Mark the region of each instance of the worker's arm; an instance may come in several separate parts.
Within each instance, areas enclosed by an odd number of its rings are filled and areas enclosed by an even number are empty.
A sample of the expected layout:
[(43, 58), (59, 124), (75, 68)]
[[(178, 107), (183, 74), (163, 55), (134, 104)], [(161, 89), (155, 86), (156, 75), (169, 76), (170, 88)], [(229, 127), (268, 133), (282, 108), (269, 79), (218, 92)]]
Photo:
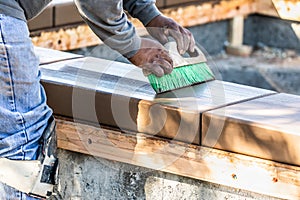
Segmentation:
[(52, 0), (42, 0), (36, 1), (20, 0), (16, 0), (16, 1), (20, 6), (22, 9), (22, 10), (24, 13), (26, 20), (29, 20), (33, 18), (39, 14), (51, 1)]
[(102, 41), (113, 49), (119, 52), (127, 58), (133, 56), (139, 48), (141, 43), (141, 39), (137, 34), (132, 24), (128, 20), (126, 15), (123, 10), (122, 0), (75, 0), (76, 5), (78, 8), (81, 15), (93, 31)]
[(106, 44), (126, 57), (135, 65), (148, 71), (158, 76), (161, 76), (172, 71), (172, 61), (168, 53), (159, 43), (152, 40), (142, 39), (137, 35), (134, 27), (128, 20), (126, 15), (123, 10), (122, 0), (75, 0), (76, 5), (78, 8), (80, 13), (87, 23), (98, 37)]
[(137, 18), (142, 22), (145, 27), (151, 20), (160, 15), (161, 15), (161, 13), (157, 8), (155, 4), (156, 1), (154, 0), (123, 0), (124, 8), (132, 17)]
[(147, 29), (150, 35), (155, 38), (161, 43), (164, 44), (168, 42), (168, 37), (170, 36), (174, 38), (177, 42), (178, 52), (183, 54), (187, 51), (193, 52), (195, 45), (195, 41), (190, 31), (184, 28), (177, 23), (172, 19), (166, 17), (160, 13), (155, 4), (155, 0), (123, 0), (124, 4), (124, 9), (126, 9), (132, 17), (138, 18), (144, 25)]

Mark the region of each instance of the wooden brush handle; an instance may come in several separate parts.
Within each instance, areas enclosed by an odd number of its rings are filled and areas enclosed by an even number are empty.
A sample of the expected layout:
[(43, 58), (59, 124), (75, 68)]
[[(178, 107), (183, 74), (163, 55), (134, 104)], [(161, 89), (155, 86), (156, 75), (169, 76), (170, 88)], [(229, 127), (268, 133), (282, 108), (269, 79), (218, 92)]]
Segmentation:
[(170, 55), (173, 60), (173, 68), (178, 67), (195, 64), (200, 63), (208, 61), (207, 60), (205, 56), (201, 50), (197, 47), (195, 45), (195, 51), (189, 54), (189, 57), (184, 57), (178, 53), (177, 46), (176, 42), (169, 42), (165, 44), (165, 48), (168, 50)]

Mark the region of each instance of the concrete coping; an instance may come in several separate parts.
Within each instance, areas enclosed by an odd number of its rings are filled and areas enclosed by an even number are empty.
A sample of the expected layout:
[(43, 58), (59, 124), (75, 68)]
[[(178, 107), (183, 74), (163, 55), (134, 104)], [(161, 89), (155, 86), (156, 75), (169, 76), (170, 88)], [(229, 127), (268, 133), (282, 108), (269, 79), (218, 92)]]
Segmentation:
[(92, 123), (104, 125), (122, 130), (128, 130), (157, 136), (174, 140), (226, 150), (295, 165), (300, 165), (298, 153), (299, 148), (298, 144), (299, 140), (300, 97), (295, 95), (283, 94), (268, 90), (216, 80), (161, 94), (156, 94), (140, 70), (132, 65), (90, 57), (82, 57), (75, 54), (62, 53), (59, 57), (59, 51), (41, 49), (37, 51), (41, 58), (48, 56), (47, 64), (41, 65), (42, 81), (48, 95), (48, 104), (54, 109), (54, 114)]
[[(300, 184), (292, 180), (298, 180), (300, 176), (299, 138), (300, 97), (217, 80), (157, 95), (155, 93), (139, 69), (131, 65), (102, 59), (80, 56), (52, 50), (37, 48), (36, 53), (47, 62), (41, 62), (42, 82), (47, 94), (48, 102), (57, 117), (58, 127), (59, 147), (70, 150), (114, 160), (200, 179), (283, 198), (299, 198)], [(259, 176), (259, 180), (250, 180), (248, 174)]]

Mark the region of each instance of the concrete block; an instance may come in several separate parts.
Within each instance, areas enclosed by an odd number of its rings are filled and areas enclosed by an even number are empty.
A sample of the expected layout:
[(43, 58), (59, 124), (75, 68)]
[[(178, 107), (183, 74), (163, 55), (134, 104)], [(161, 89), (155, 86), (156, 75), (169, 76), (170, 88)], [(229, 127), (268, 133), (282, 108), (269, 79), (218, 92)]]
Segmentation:
[(83, 22), (83, 20), (80, 15), (73, 0), (66, 0), (62, 1), (57, 1), (53, 2), (55, 11), (54, 20), (54, 26), (57, 26), (68, 25)]
[(35, 52), (38, 57), (39, 57), (40, 61), (40, 65), (49, 64), (55, 62), (66, 60), (83, 57), (82, 55), (65, 52), (60, 51), (46, 48), (38, 47), (34, 47)]
[(48, 103), (54, 110), (55, 114), (91, 122), (92, 123), (98, 123), (125, 130), (130, 130), (154, 135), (191, 143), (200, 144), (200, 117), (203, 112), (259, 97), (273, 93), (272, 91), (260, 89), (219, 81), (213, 81), (157, 95), (151, 87), (147, 80), (140, 69), (132, 65), (100, 59), (92, 58), (85, 58), (42, 66), (43, 82), (48, 98)]
[(199, 1), (200, 0), (166, 0), (166, 6), (172, 6), (176, 5), (185, 4), (187, 3)]
[(53, 25), (53, 7), (54, 6), (50, 5), (42, 11), (39, 15), (32, 19), (33, 20), (28, 21), (28, 26), (30, 31), (32, 31), (42, 29), (51, 28)]
[(164, 8), (165, 6), (164, 2), (165, 4), (165, 1), (163, 0), (157, 0), (156, 2), (156, 6), (159, 8)]
[[(300, 139), (300, 97), (295, 95), (285, 94), (281, 93), (265, 97), (226, 107), (226, 109), (219, 109), (207, 112), (203, 114), (202, 139), (202, 145), (207, 146), (257, 157), (296, 165), (300, 165), (300, 158), (299, 153), (300, 149), (299, 145)], [(215, 133), (212, 132), (222, 125), (217, 141), (215, 139)], [(214, 143), (211, 142), (212, 139)]]

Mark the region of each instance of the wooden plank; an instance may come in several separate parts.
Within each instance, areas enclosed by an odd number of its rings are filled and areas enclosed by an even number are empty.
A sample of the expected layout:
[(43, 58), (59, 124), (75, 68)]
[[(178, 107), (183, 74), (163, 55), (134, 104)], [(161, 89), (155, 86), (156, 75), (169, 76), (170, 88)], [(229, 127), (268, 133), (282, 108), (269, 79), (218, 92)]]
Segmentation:
[(179, 23), (184, 26), (194, 26), (208, 23), (223, 20), (232, 18), (235, 16), (252, 14), (256, 12), (256, 0), (230, 0), (228, 1), (224, 0), (222, 1), (198, 1), (193, 4), (184, 6), (179, 6), (172, 8), (163, 10), (164, 14), (172, 18)]
[(300, 22), (300, 11), (299, 13), (300, 8), (300, 4), (298, 0), (258, 0), (257, 5), (257, 13), (275, 17), (278, 17), (283, 19), (296, 21)]
[(132, 65), (100, 59), (87, 57), (87, 58), (73, 60), (46, 65), (41, 66), (42, 77), (42, 81), (46, 91), (48, 99), (48, 103), (53, 109), (55, 114), (107, 125), (126, 130), (136, 131), (187, 142), (200, 144), (200, 116), (202, 112), (274, 93), (271, 91), (219, 81), (213, 81), (157, 95), (151, 87), (147, 79), (142, 73), (142, 70)]
[(61, 28), (58, 31), (57, 29), (53, 30), (44, 31), (40, 32), (41, 31), (35, 32), (31, 32), (31, 35), (32, 43), (36, 46), (58, 50), (68, 50), (86, 47), (87, 46), (91, 46), (95, 45), (102, 44), (102, 43), (99, 39), (92, 31), (87, 25), (79, 25), (75, 27), (69, 27), (65, 29)]
[(244, 16), (243, 16), (239, 15), (241, 16), (237, 16), (233, 17), (230, 21), (229, 32), (229, 43), (226, 47), (226, 52), (229, 54), (246, 57), (250, 55), (252, 51), (252, 47), (251, 46), (243, 45), (244, 25)]
[(279, 15), (272, 1), (273, 0), (257, 0), (257, 13), (260, 14), (266, 15), (268, 16), (279, 17)]
[[(277, 94), (274, 95), (230, 106), (223, 110), (214, 110), (203, 114), (202, 139), (202, 144), (207, 146), (262, 158), (296, 165), (300, 165), (300, 158), (299, 154), (300, 148), (300, 97), (298, 96), (286, 94)], [(218, 136), (218, 140), (215, 139), (216, 132), (213, 130), (218, 128), (219, 131)]]
[(65, 52), (60, 51), (46, 48), (38, 47), (34, 47), (35, 54), (39, 57), (40, 61), (40, 65), (48, 64), (56, 62), (61, 61), (78, 58), (82, 58), (83, 57), (82, 55)]
[(272, 0), (273, 3), (275, 7), (278, 14), (279, 14), (280, 18), (285, 19), (296, 21), (300, 22), (300, 11), (299, 13), (300, 7), (300, 2), (297, 0)]
[(285, 199), (300, 199), (300, 168), (292, 166), (242, 155), (204, 147), (177, 142), (138, 133), (123, 133), (105, 128), (96, 127), (64, 120), (57, 119), (58, 146), (63, 149), (74, 151), (94, 156), (144, 167), (155, 170), (158, 170), (184, 176), (237, 188)]

